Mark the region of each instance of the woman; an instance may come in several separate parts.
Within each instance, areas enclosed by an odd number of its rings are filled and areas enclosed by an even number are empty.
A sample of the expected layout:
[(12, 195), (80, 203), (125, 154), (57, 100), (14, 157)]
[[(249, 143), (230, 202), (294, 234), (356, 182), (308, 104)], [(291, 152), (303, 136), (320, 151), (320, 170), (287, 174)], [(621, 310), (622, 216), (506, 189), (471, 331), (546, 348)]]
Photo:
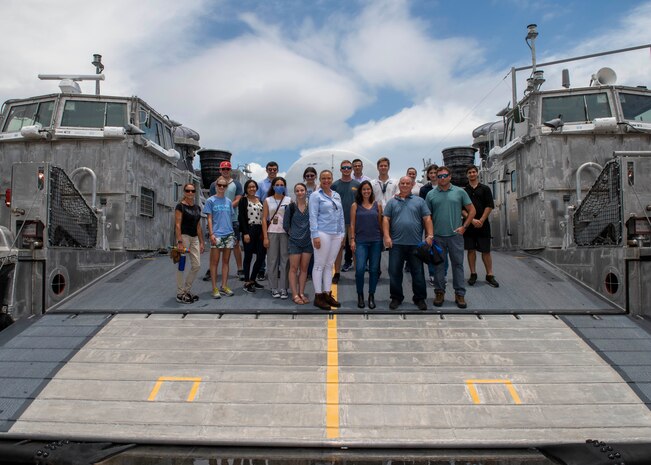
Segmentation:
[(196, 188), (191, 182), (183, 186), (183, 197), (180, 203), (176, 205), (175, 212), (175, 232), (178, 248), (187, 250), (189, 254), (191, 267), (184, 281), (184, 272), (180, 270), (177, 271), (177, 290), (176, 301), (182, 303), (191, 303), (198, 300), (198, 296), (190, 292), (193, 283), (200, 268), (200, 254), (204, 252), (204, 242), (200, 224), (201, 216), (201, 208), (194, 203), (195, 198)]
[(305, 169), (303, 175), (303, 179), (306, 187), (307, 193), (308, 198), (318, 187), (316, 183), (317, 172), (315, 168), (310, 166)]
[(309, 215), (306, 184), (301, 183), (295, 185), (294, 190), (296, 201), (289, 206), (287, 214), (285, 214), (283, 224), (284, 230), (288, 233), (290, 269), (289, 272), (289, 282), (293, 297), (294, 303), (300, 305), (309, 303), (309, 299), (305, 296), (304, 292), (307, 279), (308, 267), (313, 251), (310, 234), (309, 219)]
[(263, 242), (264, 246), (267, 250), (267, 272), (273, 298), (288, 299), (287, 284), (288, 242), (288, 236), (283, 227), (283, 221), (287, 206), (291, 203), (291, 199), (286, 194), (286, 180), (281, 177), (275, 177), (272, 182), (263, 205), (263, 217), (266, 221), (262, 222)]
[(332, 171), (325, 170), (320, 173), (320, 187), (309, 197), (309, 206), (310, 228), (314, 251), (314, 269), (312, 274), (315, 292), (314, 306), (329, 310), (331, 306), (340, 307), (341, 305), (333, 296), (331, 292), (333, 265), (345, 235), (343, 210), (339, 194), (331, 189), (333, 178)]
[[(218, 177), (216, 184), (216, 194), (208, 198), (205, 204), (203, 212), (207, 214), (208, 226), (210, 233), (211, 248), (210, 257), (210, 268), (213, 291), (212, 298), (219, 299), (222, 295), (231, 296), (235, 295), (228, 285), (229, 262), (231, 253), (235, 243), (235, 238), (232, 219), (233, 208), (230, 200), (225, 195), (225, 191), (228, 186), (228, 179), (224, 177)], [(221, 256), (222, 264), (221, 270), (222, 274), (221, 287), (217, 288), (217, 267), (220, 261)]]
[(376, 308), (374, 297), (380, 274), (380, 263), (382, 247), (382, 206), (375, 201), (372, 185), (369, 181), (363, 181), (357, 191), (355, 201), (351, 206), (350, 245), (355, 255), (356, 274), (355, 274), (358, 299), (358, 308), (365, 308), (364, 289), (364, 277), (368, 261), (369, 279), (368, 307), (372, 309)]
[[(256, 195), (258, 188), (257, 182), (253, 180), (247, 180), (244, 186), (245, 197), (241, 198), (238, 207), (238, 219), (242, 236), (244, 251), (243, 269), (244, 277), (244, 291), (250, 293), (254, 293), (256, 289), (264, 289), (255, 279), (264, 264), (266, 253), (263, 243), (262, 229), (263, 207), (262, 203)], [(251, 271), (251, 263), (254, 254), (256, 259)]]

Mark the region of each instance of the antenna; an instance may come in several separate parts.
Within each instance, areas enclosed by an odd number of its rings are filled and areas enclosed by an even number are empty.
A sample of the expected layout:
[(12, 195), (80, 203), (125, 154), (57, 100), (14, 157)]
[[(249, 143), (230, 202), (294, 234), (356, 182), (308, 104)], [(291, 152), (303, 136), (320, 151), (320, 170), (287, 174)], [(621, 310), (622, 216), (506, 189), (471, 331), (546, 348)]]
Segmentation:
[[(104, 68), (104, 66), (101, 62), (102, 55), (98, 54), (94, 54), (93, 57), (93, 61), (90, 63), (96, 67), (96, 74), (99, 75), (103, 72)], [(100, 95), (100, 84), (99, 80), (97, 81), (96, 82), (96, 95)]]

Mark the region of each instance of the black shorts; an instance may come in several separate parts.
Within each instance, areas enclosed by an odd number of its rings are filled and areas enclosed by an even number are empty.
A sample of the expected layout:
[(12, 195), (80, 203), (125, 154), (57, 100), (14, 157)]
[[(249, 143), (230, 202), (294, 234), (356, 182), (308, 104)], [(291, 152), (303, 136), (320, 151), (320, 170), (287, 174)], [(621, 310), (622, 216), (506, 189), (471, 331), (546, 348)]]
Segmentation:
[(482, 253), (489, 253), (491, 246), (491, 237), (479, 236), (475, 234), (464, 234), (464, 250), (476, 250)]

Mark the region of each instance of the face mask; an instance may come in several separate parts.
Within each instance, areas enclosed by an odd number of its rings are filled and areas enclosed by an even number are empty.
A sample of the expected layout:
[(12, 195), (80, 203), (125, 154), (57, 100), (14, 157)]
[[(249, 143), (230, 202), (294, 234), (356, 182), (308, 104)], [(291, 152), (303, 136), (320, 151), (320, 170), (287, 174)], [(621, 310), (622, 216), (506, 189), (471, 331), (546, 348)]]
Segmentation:
[(279, 195), (285, 194), (285, 186), (274, 186), (274, 192), (277, 194), (281, 194)]

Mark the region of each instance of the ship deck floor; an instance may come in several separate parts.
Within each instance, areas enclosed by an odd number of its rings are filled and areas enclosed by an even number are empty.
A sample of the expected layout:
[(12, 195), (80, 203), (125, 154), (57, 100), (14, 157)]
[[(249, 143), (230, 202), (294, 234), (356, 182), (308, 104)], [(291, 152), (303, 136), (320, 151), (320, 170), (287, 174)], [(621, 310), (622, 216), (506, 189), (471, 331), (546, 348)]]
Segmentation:
[[(345, 311), (326, 312), (271, 298), (268, 292), (245, 296), (240, 288), (234, 298), (207, 299), (208, 283), (198, 282), (202, 300), (192, 305), (177, 304), (173, 298), (174, 270), (168, 257), (135, 261), (115, 271), (35, 322), (14, 325), (0, 342), (0, 438), (69, 438), (119, 442), (254, 446), (400, 447), (529, 447), (538, 445), (583, 442), (589, 438), (613, 442), (651, 442), (651, 337), (643, 326), (540, 260), (515, 254), (494, 254), (501, 288), (495, 289), (481, 282), (468, 290), (469, 310), (461, 313), (451, 302), (440, 309), (421, 312), (405, 302), (399, 311), (357, 313), (353, 273), (344, 274), (338, 288)], [(387, 307), (388, 299), (378, 289), (378, 305)]]

